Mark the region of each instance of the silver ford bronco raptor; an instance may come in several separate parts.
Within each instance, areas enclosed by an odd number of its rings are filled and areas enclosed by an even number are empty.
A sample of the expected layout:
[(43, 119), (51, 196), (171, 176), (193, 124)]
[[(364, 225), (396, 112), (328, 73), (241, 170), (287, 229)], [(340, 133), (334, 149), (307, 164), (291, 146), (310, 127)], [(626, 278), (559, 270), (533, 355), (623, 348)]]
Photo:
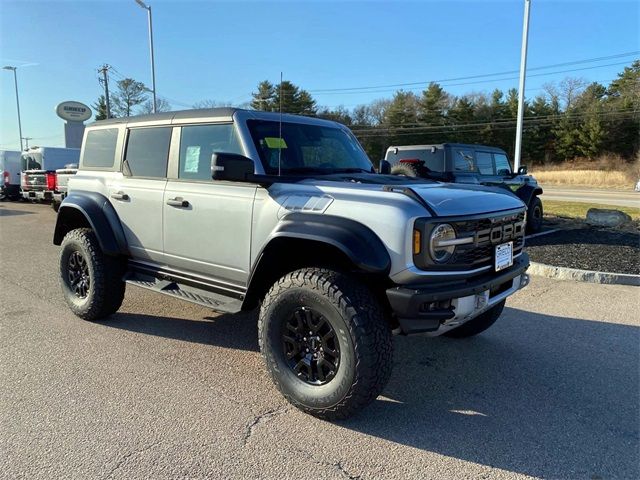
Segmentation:
[(308, 413), (330, 420), (348, 417), (376, 398), (387, 383), (392, 369), (392, 334), (468, 337), (486, 330), (499, 318), (507, 297), (526, 285), (529, 260), (524, 248), (525, 206), (515, 195), (486, 187), (457, 185), (391, 175), (389, 164), (383, 161), (377, 173), (353, 134), (340, 123), (299, 116), (225, 108), (165, 113), (95, 122), (86, 129), (78, 173), (70, 179), (68, 194), (60, 206), (53, 241), (60, 249), (60, 277), (63, 294), (73, 313), (90, 322), (105, 319), (120, 308), (127, 283), (228, 313), (259, 308), (258, 331), (260, 348), (273, 382), (288, 401)]

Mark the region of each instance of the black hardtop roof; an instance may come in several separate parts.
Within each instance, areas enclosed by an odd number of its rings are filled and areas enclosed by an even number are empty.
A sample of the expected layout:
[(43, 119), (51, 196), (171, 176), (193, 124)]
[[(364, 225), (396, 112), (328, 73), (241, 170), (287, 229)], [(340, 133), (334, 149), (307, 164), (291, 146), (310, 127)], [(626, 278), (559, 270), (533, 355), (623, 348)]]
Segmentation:
[(479, 144), (448, 143), (443, 143), (439, 144), (433, 144), (411, 145), (398, 145), (390, 146), (389, 149), (395, 149), (393, 148), (404, 149), (412, 149), (414, 150), (429, 149), (434, 147), (438, 149), (443, 149), (447, 147), (452, 147), (480, 149), (494, 151), (498, 151), (504, 153), (506, 152), (498, 147), (491, 146)]

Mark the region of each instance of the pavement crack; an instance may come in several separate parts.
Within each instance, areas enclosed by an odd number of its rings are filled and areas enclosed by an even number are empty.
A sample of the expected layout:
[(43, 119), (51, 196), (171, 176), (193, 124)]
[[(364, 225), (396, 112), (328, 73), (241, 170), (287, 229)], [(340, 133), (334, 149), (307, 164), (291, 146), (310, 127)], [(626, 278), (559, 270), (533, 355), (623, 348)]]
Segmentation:
[(268, 422), (268, 421), (277, 416), (281, 415), (285, 413), (289, 410), (289, 406), (283, 406), (269, 410), (254, 417), (252, 421), (248, 423), (245, 429), (243, 437), (243, 446), (246, 446), (254, 434), (256, 429), (261, 425)]
[(127, 453), (120, 458), (115, 465), (108, 473), (104, 478), (107, 479), (112, 478), (115, 473), (124, 465), (125, 465), (130, 458), (143, 453), (153, 448), (162, 443), (161, 441), (156, 441), (156, 442), (141, 448), (132, 451)]
[(300, 449), (296, 449), (297, 452), (307, 457), (317, 465), (321, 466), (334, 468), (340, 474), (345, 478), (352, 480), (359, 480), (362, 478), (361, 475), (357, 475), (353, 474), (346, 469), (341, 460), (336, 462), (331, 462), (316, 458), (315, 456), (304, 450)]

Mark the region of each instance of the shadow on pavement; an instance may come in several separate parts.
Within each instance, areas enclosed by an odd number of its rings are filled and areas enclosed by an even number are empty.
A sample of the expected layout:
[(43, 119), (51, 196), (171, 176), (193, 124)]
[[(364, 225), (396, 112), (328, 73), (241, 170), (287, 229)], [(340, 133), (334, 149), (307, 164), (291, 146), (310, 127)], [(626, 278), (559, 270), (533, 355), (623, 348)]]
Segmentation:
[(13, 216), (30, 215), (35, 213), (35, 212), (16, 210), (9, 209), (5, 208), (0, 208), (0, 217), (7, 216)]
[[(506, 307), (504, 315), (491, 330), (474, 338), (458, 340), (445, 338), (396, 337), (394, 371), (390, 382), (380, 398), (355, 418), (338, 423), (341, 427), (415, 448), (527, 475), (556, 478), (640, 478), (638, 433), (640, 386), (638, 367), (640, 356), (640, 327), (543, 315)], [(244, 314), (189, 320), (131, 314), (115, 314), (107, 325), (140, 333), (229, 348), (257, 351), (256, 311)]]
[(542, 315), (506, 308), (503, 316), (490, 331), (475, 338), (460, 340), (441, 338), (404, 337), (396, 339), (394, 373), (381, 398), (359, 416), (341, 423), (344, 427), (419, 449), (527, 475), (556, 478), (640, 478), (638, 425), (640, 392), (638, 369), (640, 354), (640, 331), (638, 327)]
[(129, 331), (173, 339), (203, 344), (220, 346), (225, 348), (258, 351), (257, 330), (257, 310), (233, 315), (226, 314), (215, 317), (205, 317), (201, 319), (183, 319), (140, 314), (116, 313), (103, 325)]

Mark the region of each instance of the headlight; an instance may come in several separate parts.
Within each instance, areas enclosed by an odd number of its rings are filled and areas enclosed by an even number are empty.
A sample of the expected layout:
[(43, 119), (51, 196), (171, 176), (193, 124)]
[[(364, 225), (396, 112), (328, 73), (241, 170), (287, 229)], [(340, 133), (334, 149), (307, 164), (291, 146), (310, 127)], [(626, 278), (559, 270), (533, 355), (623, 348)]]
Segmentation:
[(455, 231), (451, 225), (447, 224), (440, 224), (435, 227), (431, 233), (429, 245), (429, 250), (431, 257), (435, 262), (440, 263), (446, 262), (453, 255), (455, 248), (455, 243), (450, 243), (456, 239)]

